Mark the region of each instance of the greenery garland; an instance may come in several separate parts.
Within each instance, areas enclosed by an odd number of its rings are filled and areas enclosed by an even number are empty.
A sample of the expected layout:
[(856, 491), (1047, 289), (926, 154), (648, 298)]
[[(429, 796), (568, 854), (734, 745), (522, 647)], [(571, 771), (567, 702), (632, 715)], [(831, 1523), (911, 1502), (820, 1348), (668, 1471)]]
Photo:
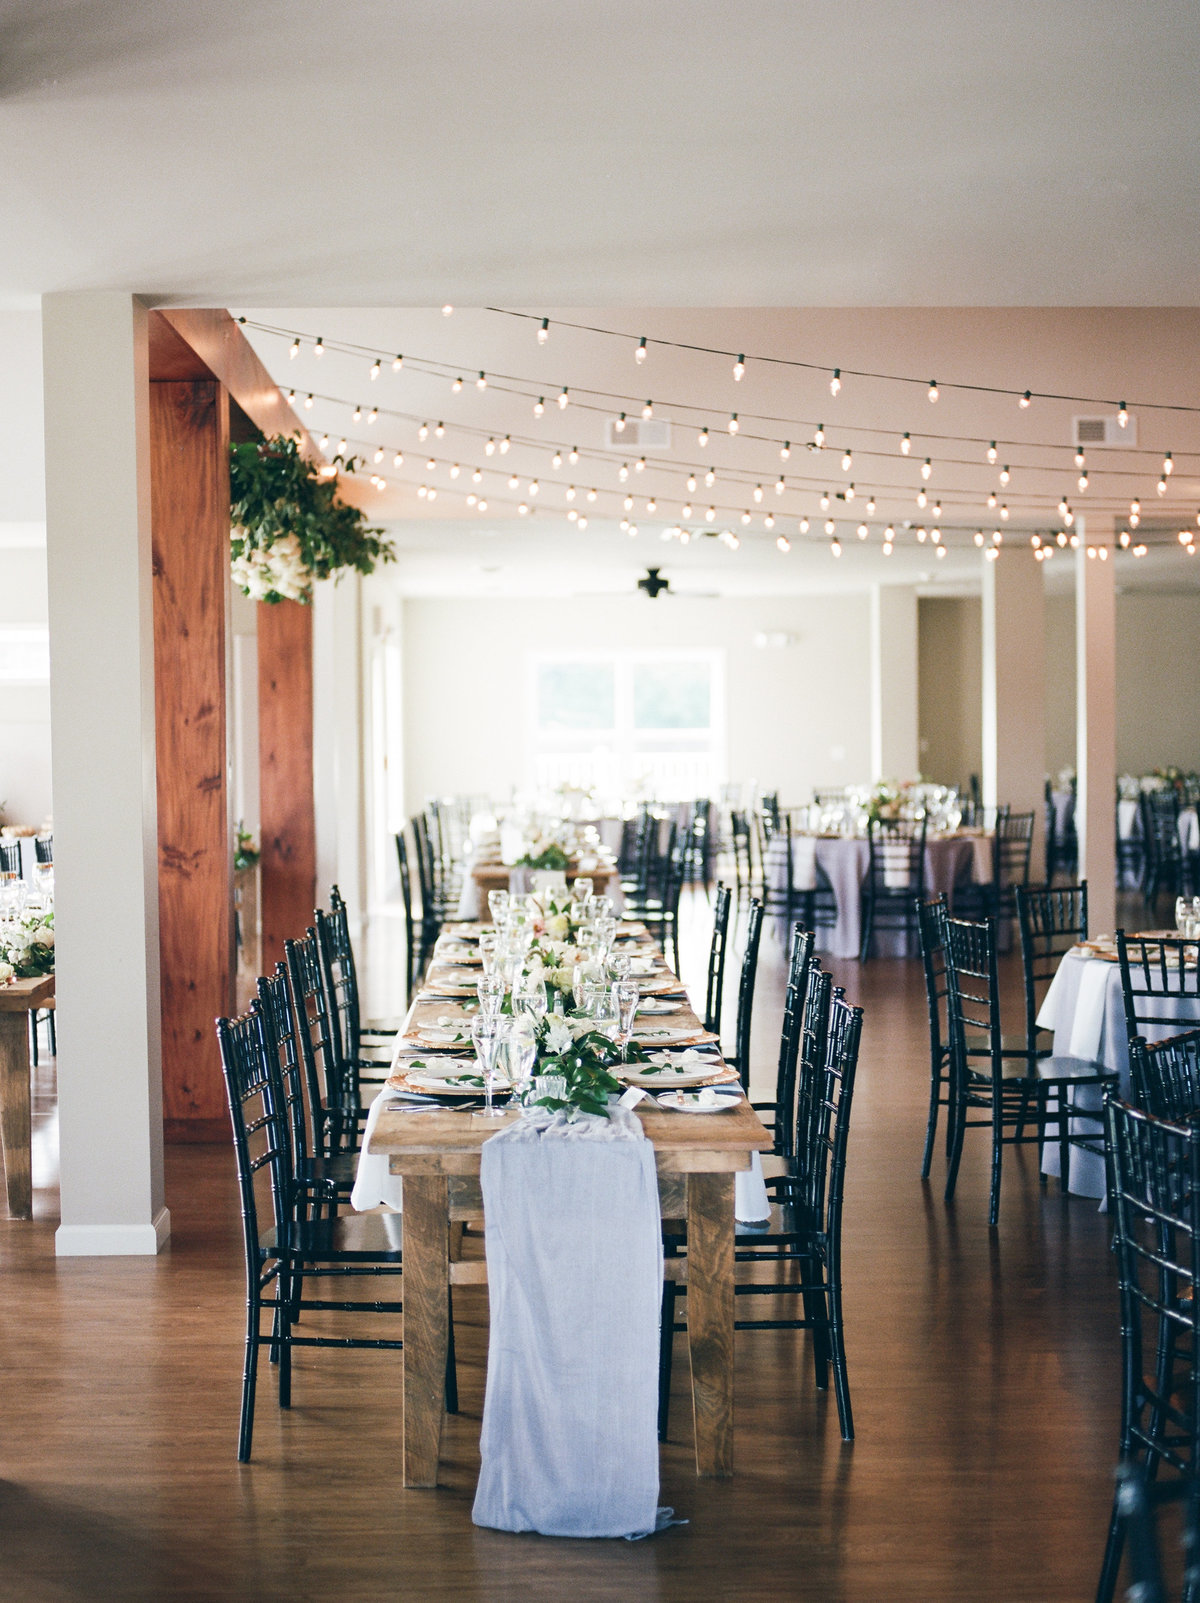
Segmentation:
[[(336, 475), (322, 477), (319, 468), (302, 455), (299, 436), (276, 437), (230, 445), (231, 549), (233, 578), (248, 597), (272, 603), (287, 599), (310, 604), (313, 582), (349, 568), (369, 576), (378, 564), (395, 560), (395, 550), (382, 529), (367, 526), (364, 513), (338, 497)], [(350, 473), (356, 468), (356, 458), (335, 457), (335, 465)]]

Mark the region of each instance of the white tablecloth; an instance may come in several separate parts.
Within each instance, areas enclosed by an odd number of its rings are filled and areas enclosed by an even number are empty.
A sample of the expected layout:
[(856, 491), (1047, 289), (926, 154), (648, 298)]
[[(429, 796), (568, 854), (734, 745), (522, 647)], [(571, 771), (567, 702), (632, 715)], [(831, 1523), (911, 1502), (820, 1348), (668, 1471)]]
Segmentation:
[[(1037, 1016), (1037, 1024), (1054, 1032), (1054, 1054), (1094, 1059), (1118, 1074), (1121, 1095), (1128, 1098), (1130, 1086), (1130, 1061), (1119, 964), (1070, 952), (1062, 960)], [(1081, 1195), (1100, 1198), (1105, 1195), (1104, 1163), (1099, 1155), (1071, 1148), (1068, 1190)], [(1152, 1009), (1165, 1021), (1161, 1027), (1143, 1026), (1146, 1040), (1162, 1039), (1200, 1021), (1193, 998), (1164, 997)], [(1103, 1097), (1098, 1087), (1081, 1087), (1073, 1096), (1079, 1106), (1100, 1109)], [(1049, 1142), (1043, 1156), (1043, 1172), (1057, 1177), (1059, 1173), (1058, 1144)], [(1079, 1132), (1094, 1136), (1099, 1131), (1089, 1121), (1086, 1130), (1081, 1123)]]
[[(818, 866), (830, 882), (837, 907), (837, 921), (831, 928), (817, 930), (817, 948), (836, 957), (857, 957), (860, 949), (862, 887), (869, 869), (869, 845), (867, 839), (854, 837), (792, 836), (793, 882), (798, 891), (812, 889), (816, 882), (815, 871)], [(990, 837), (960, 835), (928, 839), (925, 854), (925, 895), (950, 894), (957, 883), (970, 880), (986, 884), (992, 874), (992, 850)], [(778, 835), (768, 848), (765, 866), (767, 885), (778, 896), (786, 887), (786, 838)], [(904, 933), (891, 928), (876, 935), (877, 950), (886, 955), (904, 955)]]

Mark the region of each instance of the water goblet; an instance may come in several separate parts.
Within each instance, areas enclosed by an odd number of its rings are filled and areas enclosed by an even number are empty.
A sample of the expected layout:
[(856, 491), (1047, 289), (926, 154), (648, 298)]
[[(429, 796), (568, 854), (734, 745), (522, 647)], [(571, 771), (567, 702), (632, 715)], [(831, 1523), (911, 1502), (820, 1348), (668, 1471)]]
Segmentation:
[(499, 931), (483, 931), (479, 936), (478, 949), (484, 975), (497, 972), (501, 940)]
[(493, 1118), (503, 1117), (505, 1110), (494, 1106), (493, 1099), (496, 1062), (501, 1042), (502, 1028), (499, 1018), (486, 1018), (481, 1014), (475, 1018), (472, 1028), (472, 1037), (485, 1088), (485, 1107), (475, 1112), (474, 1117)]
[(515, 1016), (505, 1030), (504, 1052), (508, 1078), (513, 1089), (514, 1100), (524, 1105), (528, 1101), (532, 1080), (532, 1072), (537, 1053), (537, 1030), (534, 1021), (526, 1016)]
[(632, 954), (625, 952), (611, 952), (607, 959), (607, 970), (614, 981), (628, 980), (632, 974), (633, 958)]
[(545, 982), (541, 970), (537, 969), (533, 972), (526, 974), (516, 982), (513, 992), (513, 1011), (515, 1016), (518, 1010), (526, 1015), (536, 1024), (545, 1016), (548, 1004)]
[(588, 986), (585, 990), (594, 992), (589, 996), (585, 994), (585, 1000), (597, 1031), (615, 1040), (619, 1034), (620, 1026), (620, 1010), (618, 1001), (609, 986), (601, 983), (594, 987)]
[(608, 895), (599, 895), (592, 897), (589, 909), (590, 914), (594, 920), (613, 918), (615, 907), (614, 897)]
[(54, 883), (54, 868), (52, 863), (35, 863), (33, 873), (33, 881), (35, 889), (40, 893), (47, 905), (51, 905), (53, 901)]
[(507, 987), (505, 977), (497, 968), (490, 972), (485, 972), (477, 982), (477, 993), (481, 1019), (495, 1020), (499, 1015), (503, 1000)]
[(589, 877), (580, 876), (574, 880), (572, 888), (573, 900), (586, 905), (592, 897), (594, 886), (593, 880)]
[(505, 889), (489, 890), (487, 898), (488, 906), (494, 924), (499, 927), (504, 923), (510, 899), (510, 893)]
[(615, 938), (617, 924), (615, 919), (610, 916), (596, 918), (593, 926), (595, 931), (598, 949), (605, 954), (611, 951)]
[(619, 1014), (619, 1030), (618, 1039), (621, 1046), (623, 1060), (627, 1061), (629, 1049), (632, 1040), (635, 1017), (640, 1000), (640, 986), (634, 981), (627, 978), (621, 978), (613, 985), (612, 990), (617, 1003)]

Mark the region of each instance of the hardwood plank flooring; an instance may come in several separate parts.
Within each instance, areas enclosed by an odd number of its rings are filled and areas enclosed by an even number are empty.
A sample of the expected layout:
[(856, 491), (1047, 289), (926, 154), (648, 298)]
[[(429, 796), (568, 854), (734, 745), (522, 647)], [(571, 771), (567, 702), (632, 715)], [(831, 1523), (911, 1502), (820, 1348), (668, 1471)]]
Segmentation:
[[(695, 1479), (684, 1337), (677, 1338), (671, 1441), (662, 1450), (662, 1500), (691, 1522), (642, 1543), (565, 1541), (476, 1530), (470, 1523), (486, 1356), (486, 1292), (467, 1286), (454, 1292), (462, 1413), (447, 1421), (438, 1490), (401, 1488), (400, 1365), (392, 1353), (297, 1351), (290, 1413), (279, 1412), (268, 1366), (262, 1368), (252, 1464), (235, 1463), (242, 1348), (243, 1269), (232, 1153), (226, 1145), (167, 1149), (172, 1245), (159, 1260), (54, 1260), (55, 1182), (52, 1071), (40, 1070), (35, 1094), (34, 1221), (0, 1221), (0, 1599), (34, 1603), (343, 1599), (650, 1600), (694, 1599), (1042, 1603), (1090, 1599), (1103, 1546), (1118, 1425), (1118, 1317), (1106, 1226), (1094, 1203), (1039, 1187), (1032, 1159), (1007, 1161), (999, 1231), (987, 1231), (987, 1137), (971, 1132), (955, 1205), (942, 1203), (942, 1152), (928, 1186), (918, 1180), (928, 1086), (923, 994), (916, 963), (831, 964), (867, 1017), (850, 1152), (845, 1236), (848, 1354), (858, 1440), (841, 1443), (833, 1396), (814, 1392), (807, 1337), (789, 1332), (739, 1332), (734, 1479)], [(765, 937), (753, 1057), (761, 1076), (775, 1051), (784, 972), (777, 943)], [(400, 924), (378, 919), (368, 940), (370, 1011), (396, 1011)], [(684, 974), (702, 984), (706, 907), (691, 907)]]

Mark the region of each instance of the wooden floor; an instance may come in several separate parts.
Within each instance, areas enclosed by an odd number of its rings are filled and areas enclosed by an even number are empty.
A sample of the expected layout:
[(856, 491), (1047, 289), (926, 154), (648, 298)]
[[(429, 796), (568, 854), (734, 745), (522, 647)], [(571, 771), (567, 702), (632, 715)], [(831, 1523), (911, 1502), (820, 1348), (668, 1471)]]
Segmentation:
[[(55, 1182), (52, 1079), (40, 1078), (33, 1223), (0, 1222), (0, 1599), (44, 1603), (80, 1600), (485, 1599), (544, 1600), (807, 1599), (854, 1603), (1090, 1599), (1103, 1545), (1117, 1435), (1118, 1321), (1106, 1227), (1093, 1202), (1040, 1189), (1032, 1161), (1007, 1163), (999, 1231), (986, 1229), (986, 1136), (970, 1139), (954, 1207), (941, 1201), (942, 1153), (930, 1185), (918, 1179), (928, 1089), (924, 1002), (915, 962), (831, 965), (867, 1016), (849, 1162), (845, 1239), (848, 1348), (858, 1441), (842, 1445), (832, 1397), (815, 1394), (803, 1334), (747, 1331), (737, 1337), (737, 1476), (730, 1482), (698, 1482), (692, 1473), (685, 1348), (678, 1348), (672, 1439), (662, 1452), (662, 1500), (691, 1522), (643, 1543), (565, 1541), (479, 1531), (470, 1524), (486, 1351), (486, 1293), (455, 1293), (463, 1412), (447, 1424), (442, 1488), (432, 1492), (400, 1487), (400, 1375), (395, 1353), (298, 1353), (291, 1413), (277, 1410), (269, 1377), (260, 1390), (253, 1463), (235, 1463), (244, 1278), (232, 1153), (227, 1147), (167, 1149), (172, 1242), (159, 1260), (54, 1260)], [(761, 1068), (775, 1049), (783, 989), (779, 949), (765, 940), (754, 1052)], [(395, 1010), (399, 924), (378, 920), (368, 948), (373, 1009)], [(703, 902), (683, 966), (694, 987), (702, 975)], [(612, 1384), (620, 1386), (622, 1355), (613, 1354)]]

